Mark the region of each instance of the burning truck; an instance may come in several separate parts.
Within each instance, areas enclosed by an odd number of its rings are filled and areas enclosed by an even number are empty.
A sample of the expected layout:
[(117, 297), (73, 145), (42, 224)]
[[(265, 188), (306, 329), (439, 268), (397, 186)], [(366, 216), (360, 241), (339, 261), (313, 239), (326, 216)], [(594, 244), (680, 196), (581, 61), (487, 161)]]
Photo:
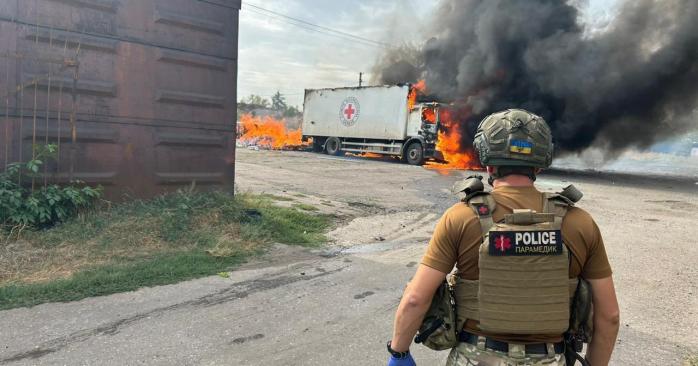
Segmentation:
[(443, 160), (443, 156), (437, 148), (441, 123), (440, 110), (443, 106), (437, 102), (417, 100), (417, 95), (424, 87), (424, 83), (378, 86), (319, 89), (306, 89), (303, 108), (302, 137), (303, 141), (312, 141), (312, 147), (314, 152), (324, 152), (330, 155), (340, 155), (346, 152), (362, 154), (370, 153), (400, 157), (404, 162), (414, 165), (421, 165), (427, 160)]

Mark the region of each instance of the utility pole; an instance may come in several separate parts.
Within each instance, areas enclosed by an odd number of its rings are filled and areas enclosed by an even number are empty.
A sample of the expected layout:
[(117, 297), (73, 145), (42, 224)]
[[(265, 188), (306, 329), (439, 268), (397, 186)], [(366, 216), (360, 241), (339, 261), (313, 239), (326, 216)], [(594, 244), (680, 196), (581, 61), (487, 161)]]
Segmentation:
[(359, 74), (359, 87), (363, 86), (362, 85), (362, 77), (363, 73), (361, 71)]

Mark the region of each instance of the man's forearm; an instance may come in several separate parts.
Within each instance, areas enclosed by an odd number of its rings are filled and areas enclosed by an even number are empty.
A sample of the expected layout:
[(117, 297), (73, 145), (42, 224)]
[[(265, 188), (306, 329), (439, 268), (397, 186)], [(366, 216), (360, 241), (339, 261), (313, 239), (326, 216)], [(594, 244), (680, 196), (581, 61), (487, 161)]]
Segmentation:
[(408, 287), (401, 301), (398, 308), (395, 319), (394, 331), (391, 343), (391, 348), (397, 351), (404, 351), (408, 349), (412, 341), (420, 326), (426, 312), (429, 306), (429, 302), (422, 300), (417, 297), (410, 295)]
[(589, 279), (592, 289), (594, 309), (593, 318), (594, 332), (592, 336), (592, 340), (587, 349), (586, 357), (592, 366), (603, 366), (608, 365), (615, 343), (618, 331), (620, 319), (620, 314), (612, 277), (608, 277), (599, 279)]
[(601, 366), (608, 365), (612, 352), (614, 348), (618, 331), (618, 322), (610, 321), (603, 325), (599, 326), (595, 325), (594, 333), (592, 338), (592, 342), (589, 344), (586, 357), (591, 366)]

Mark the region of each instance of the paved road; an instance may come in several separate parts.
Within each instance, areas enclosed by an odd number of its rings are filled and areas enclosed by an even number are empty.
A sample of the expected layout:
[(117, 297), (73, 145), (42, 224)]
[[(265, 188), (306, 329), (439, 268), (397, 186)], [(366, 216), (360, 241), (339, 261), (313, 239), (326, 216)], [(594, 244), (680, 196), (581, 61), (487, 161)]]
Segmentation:
[[(384, 343), (390, 336), (393, 313), (405, 284), (413, 273), (438, 215), (454, 202), (447, 188), (465, 172), (444, 173), (389, 162), (360, 159), (340, 159), (307, 153), (285, 152), (258, 152), (239, 150), (236, 182), (239, 190), (285, 195), (312, 204), (338, 216), (343, 224), (331, 233), (334, 244), (312, 251), (278, 245), (268, 257), (233, 272), (229, 278), (213, 277), (64, 304), (51, 304), (0, 312), (0, 365), (385, 365)], [(622, 325), (613, 365), (680, 365), (688, 354), (698, 354), (698, 246), (694, 245), (698, 232), (698, 186), (687, 180), (658, 181), (625, 176), (600, 176), (552, 172), (537, 181), (542, 190), (554, 190), (572, 182), (587, 194), (581, 205), (595, 216), (605, 237), (621, 301)], [(447, 354), (413, 346), (418, 365), (438, 365)]]

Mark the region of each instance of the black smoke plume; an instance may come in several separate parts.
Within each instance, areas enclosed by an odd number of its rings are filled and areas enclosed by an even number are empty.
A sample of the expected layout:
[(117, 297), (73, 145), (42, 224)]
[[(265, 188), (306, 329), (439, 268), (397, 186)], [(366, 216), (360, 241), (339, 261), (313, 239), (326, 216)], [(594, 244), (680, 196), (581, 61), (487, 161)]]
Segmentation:
[(697, 126), (698, 84), (698, 0), (627, 0), (619, 4), (617, 16), (602, 30), (586, 31), (576, 1), (543, 0), (441, 0), (423, 44), (415, 49), (405, 47), (388, 51), (378, 62), (374, 71), (378, 81), (385, 83), (410, 82), (425, 78), (429, 93), (443, 101), (452, 102), (472, 112), (466, 117), (463, 146), (471, 145), (473, 133), (479, 121), (487, 114), (508, 108), (523, 108), (544, 116), (551, 126), (558, 149), (569, 152), (581, 150), (592, 145), (603, 147), (612, 154), (629, 147), (647, 147), (661, 139), (678, 135)]

